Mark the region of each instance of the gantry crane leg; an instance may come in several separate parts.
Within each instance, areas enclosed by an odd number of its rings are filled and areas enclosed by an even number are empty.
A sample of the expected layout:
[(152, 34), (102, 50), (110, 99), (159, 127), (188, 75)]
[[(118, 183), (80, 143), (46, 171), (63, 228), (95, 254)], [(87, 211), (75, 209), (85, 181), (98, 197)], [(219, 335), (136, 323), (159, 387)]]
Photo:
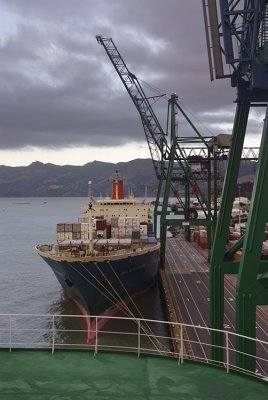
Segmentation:
[(158, 209), (159, 205), (161, 192), (162, 188), (163, 180), (164, 182), (164, 177), (161, 176), (159, 180), (158, 187), (155, 204), (154, 207), (154, 229), (155, 237), (157, 237), (158, 223), (158, 217), (159, 213)]
[[(229, 158), (224, 182), (221, 203), (217, 221), (211, 257), (210, 270), (210, 327), (216, 329), (223, 329), (224, 325), (224, 274), (229, 272), (225, 266), (225, 254), (233, 202), (235, 195), (236, 186), (240, 162), (250, 106), (248, 103), (237, 104), (232, 136), (232, 141), (229, 154)], [(223, 353), (224, 340), (224, 336), (222, 332), (212, 331), (212, 358), (216, 361), (223, 361), (224, 351)]]
[(161, 215), (160, 220), (160, 265), (163, 269), (165, 262), (166, 237), (167, 233), (167, 222), (166, 218), (167, 214), (168, 202), (170, 194), (172, 177), (176, 148), (176, 144), (175, 139), (174, 141), (171, 148), (170, 158), (168, 166), (167, 176), (166, 176), (164, 192), (163, 199)]
[(169, 156), (169, 160), (165, 184), (160, 222), (160, 266), (164, 269), (165, 259), (166, 240), (167, 230), (167, 222), (166, 220), (168, 204), (170, 193), (172, 181), (174, 161), (175, 161), (176, 149), (176, 116), (175, 107), (176, 95), (174, 94), (170, 98), (169, 103), (171, 107), (171, 116), (170, 114), (171, 122), (170, 126), (171, 132), (171, 148)]
[[(260, 152), (252, 196), (251, 203), (244, 242), (243, 251), (240, 263), (237, 285), (236, 308), (236, 330), (238, 334), (255, 338), (256, 336), (256, 305), (268, 305), (267, 274), (260, 274), (259, 262), (263, 243), (265, 226), (268, 218), (268, 211), (267, 207), (268, 203), (268, 106), (266, 112), (266, 116), (264, 122)], [(237, 337), (237, 364), (240, 368), (255, 371), (256, 363), (256, 342), (242, 337)]]

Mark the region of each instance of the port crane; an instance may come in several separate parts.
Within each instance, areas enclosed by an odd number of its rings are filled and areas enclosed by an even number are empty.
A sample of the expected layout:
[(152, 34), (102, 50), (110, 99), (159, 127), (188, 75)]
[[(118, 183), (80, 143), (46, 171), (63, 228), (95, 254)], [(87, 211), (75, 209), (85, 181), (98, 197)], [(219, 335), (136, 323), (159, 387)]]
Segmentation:
[[(154, 225), (156, 230), (157, 222), (157, 215), (161, 215), (160, 220), (161, 262), (162, 266), (164, 265), (165, 255), (166, 231), (168, 226), (175, 226), (183, 223), (187, 223), (186, 232), (190, 235), (189, 224), (200, 225), (207, 225), (209, 241), (210, 243), (212, 220), (210, 202), (206, 199), (210, 199), (211, 185), (211, 176), (210, 163), (213, 146), (211, 142), (211, 137), (207, 138), (202, 137), (197, 129), (181, 107), (175, 94), (172, 95), (168, 102), (168, 112), (167, 133), (163, 130), (152, 108), (152, 103), (159, 96), (147, 97), (137, 77), (130, 71), (112, 39), (97, 35), (96, 38), (98, 43), (102, 45), (132, 100), (140, 116), (150, 151), (156, 175), (159, 180), (154, 216)], [(202, 174), (194, 172), (190, 164), (196, 160), (191, 160), (181, 146), (182, 139), (177, 137), (177, 128), (176, 115), (178, 111), (182, 114), (193, 130), (197, 138), (197, 142), (202, 145), (205, 150), (205, 160), (209, 158), (208, 167), (205, 173), (205, 181), (208, 182), (207, 196), (205, 196), (198, 181), (204, 179), (204, 168)], [(185, 183), (185, 198), (184, 202), (177, 193), (178, 203), (185, 217), (180, 220), (170, 218), (167, 220), (168, 199), (172, 189), (175, 194), (177, 191), (173, 183), (182, 181)], [(205, 215), (205, 219), (198, 220), (197, 211), (190, 206), (190, 193), (195, 188), (195, 195), (199, 204)], [(163, 183), (164, 181), (164, 191), (162, 208), (161, 213), (158, 210), (159, 199)], [(189, 136), (185, 142), (190, 143)], [(170, 140), (168, 140), (168, 132), (170, 132)]]
[[(224, 315), (224, 274), (237, 274), (236, 299), (236, 332), (242, 336), (237, 339), (237, 366), (244, 369), (255, 371), (256, 365), (256, 344), (254, 340), (256, 336), (256, 306), (268, 305), (268, 261), (263, 259), (261, 255), (264, 236), (264, 232), (268, 217), (267, 209), (268, 197), (268, 113), (267, 105), (268, 99), (268, 0), (203, 0), (203, 8), (211, 79), (230, 78), (232, 87), (236, 88), (236, 107), (229, 158), (223, 188), (221, 206), (218, 216), (210, 266), (210, 319), (211, 327), (217, 329), (223, 329)], [(259, 157), (249, 213), (246, 232), (234, 245), (226, 249), (231, 211), (237, 183), (238, 173), (249, 113), (251, 107), (266, 107), (266, 113), (263, 126)], [(214, 360), (223, 361), (223, 352), (224, 342), (222, 333), (214, 331), (212, 338)], [(242, 255), (240, 261), (234, 261), (234, 254), (238, 249), (242, 249)], [(254, 338), (249, 340), (244, 336)]]
[[(223, 156), (227, 157), (229, 147), (221, 143), (219, 137), (203, 137), (179, 104), (177, 97), (174, 93), (168, 101), (168, 114), (166, 131), (163, 130), (152, 108), (152, 103), (160, 96), (152, 97), (147, 97), (138, 79), (129, 69), (112, 39), (97, 35), (97, 42), (102, 45), (140, 115), (156, 173), (159, 182), (154, 211), (154, 226), (156, 231), (158, 214), (160, 218), (161, 265), (164, 266), (165, 258), (166, 233), (167, 227), (184, 226), (186, 238), (190, 240), (190, 226), (206, 225), (208, 233), (208, 248), (210, 249), (212, 238), (212, 234), (217, 215), (217, 181), (218, 177), (217, 168), (218, 163), (223, 160)], [(195, 135), (191, 137), (177, 137), (176, 113), (180, 113), (190, 126)], [(181, 219), (167, 217), (168, 198), (172, 190), (177, 198), (178, 204), (182, 211), (175, 211), (175, 214), (183, 214)], [(190, 198), (193, 194), (197, 198), (200, 209), (204, 211), (205, 218), (198, 218), (197, 210), (190, 205)], [(258, 149), (250, 149), (244, 148), (242, 158), (255, 160)], [(184, 202), (179, 196), (175, 187), (176, 182), (180, 182), (184, 187)], [(158, 211), (161, 189), (164, 189), (162, 209)], [(211, 203), (212, 183), (213, 181), (214, 203), (212, 215)], [(207, 186), (201, 189), (199, 183)], [(167, 137), (170, 132), (170, 138)]]

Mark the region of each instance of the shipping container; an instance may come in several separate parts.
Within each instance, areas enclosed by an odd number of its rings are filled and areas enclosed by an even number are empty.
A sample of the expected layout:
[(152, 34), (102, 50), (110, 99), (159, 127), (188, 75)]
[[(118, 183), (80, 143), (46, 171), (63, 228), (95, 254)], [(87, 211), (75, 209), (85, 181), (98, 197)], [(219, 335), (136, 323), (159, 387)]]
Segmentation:
[(241, 235), (240, 232), (231, 232), (233, 233), (229, 233), (229, 239), (232, 240), (237, 240), (239, 239)]
[(111, 230), (111, 237), (114, 238), (118, 238), (119, 230), (119, 228), (117, 227), (113, 227), (112, 225)]
[(148, 231), (148, 233), (153, 233), (153, 223), (148, 223), (147, 227)]
[(140, 232), (141, 236), (146, 235), (147, 237), (147, 225), (140, 225)]
[(66, 223), (64, 225), (64, 232), (72, 232), (72, 225), (74, 224)]
[(81, 231), (81, 240), (88, 240), (88, 232), (86, 231)]
[(81, 234), (81, 223), (73, 223), (72, 226), (72, 232), (75, 233), (77, 232), (78, 233), (80, 232)]
[(140, 238), (140, 231), (139, 229), (135, 229), (135, 231), (133, 228), (132, 233), (132, 239), (136, 239), (139, 240)]
[(65, 228), (65, 224), (63, 223), (58, 223), (57, 226), (57, 232), (64, 232)]
[(200, 240), (202, 238), (206, 238), (207, 236), (207, 231), (205, 229), (201, 229), (203, 230), (200, 230)]
[(108, 224), (106, 225), (107, 239), (111, 238), (111, 224)]
[(125, 229), (125, 233), (126, 237), (132, 237), (132, 227), (126, 227)]
[(262, 252), (264, 254), (268, 254), (268, 243), (266, 240), (264, 243), (263, 241)]
[(104, 230), (106, 227), (106, 219), (97, 219), (96, 222), (96, 228), (97, 232), (99, 230)]
[(111, 220), (111, 227), (118, 227), (118, 217), (112, 217)]
[(73, 232), (72, 235), (72, 239), (75, 240), (80, 240), (81, 238), (81, 232)]
[(126, 228), (122, 226), (119, 226), (118, 236), (121, 237), (125, 237), (126, 233)]
[(69, 232), (64, 232), (64, 240), (72, 240), (73, 237), (72, 234), (73, 236), (72, 232), (67, 231)]
[(197, 230), (196, 229), (193, 233), (193, 240), (196, 242), (198, 242), (200, 238), (200, 232)]
[(63, 232), (57, 232), (57, 242), (60, 242), (65, 240), (65, 233)]
[(118, 217), (118, 225), (119, 229), (120, 227), (124, 228), (126, 223), (126, 218), (124, 217)]
[(81, 223), (81, 232), (88, 232), (88, 223)]
[(242, 255), (242, 251), (240, 250), (239, 250), (235, 252), (234, 257), (234, 261), (240, 261)]
[(126, 229), (128, 227), (132, 227), (133, 222), (133, 218), (131, 217), (125, 217), (125, 223)]
[(207, 246), (208, 242), (208, 240), (207, 236), (205, 237), (200, 235), (199, 243), (202, 247), (202, 245)]
[(133, 217), (132, 220), (132, 224), (133, 228), (139, 228), (140, 224), (140, 218), (138, 217)]

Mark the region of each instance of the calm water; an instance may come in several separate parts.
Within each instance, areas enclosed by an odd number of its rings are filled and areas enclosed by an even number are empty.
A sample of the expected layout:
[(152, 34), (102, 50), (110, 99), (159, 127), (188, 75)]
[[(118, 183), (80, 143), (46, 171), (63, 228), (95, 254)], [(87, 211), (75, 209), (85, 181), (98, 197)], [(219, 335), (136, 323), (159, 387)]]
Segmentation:
[[(0, 303), (0, 313), (67, 314), (79, 314), (72, 301), (66, 298), (56, 278), (51, 270), (47, 265), (35, 252), (35, 245), (39, 243), (45, 244), (54, 243), (56, 235), (56, 224), (60, 222), (75, 222), (81, 213), (81, 205), (87, 202), (85, 198), (50, 198), (46, 199), (40, 198), (0, 198), (1, 227), (0, 232), (0, 266), (1, 280)], [(137, 306), (144, 317), (154, 319), (165, 319), (158, 288), (153, 288), (137, 302)], [(68, 324), (70, 322), (62, 322)]]

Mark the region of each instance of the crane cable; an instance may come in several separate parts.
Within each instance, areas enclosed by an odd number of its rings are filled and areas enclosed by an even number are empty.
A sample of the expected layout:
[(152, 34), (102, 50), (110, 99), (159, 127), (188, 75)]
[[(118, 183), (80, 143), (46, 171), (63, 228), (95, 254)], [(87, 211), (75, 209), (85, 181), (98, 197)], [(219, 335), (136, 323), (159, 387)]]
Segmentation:
[[(211, 137), (212, 136), (216, 135), (193, 113), (194, 112), (180, 100), (178, 98), (178, 102), (181, 107), (186, 110), (189, 115), (194, 119), (195, 119), (198, 124), (199, 124), (210, 133)], [(168, 102), (169, 98), (168, 95), (162, 90), (160, 88), (153, 86), (150, 84), (140, 79), (138, 80), (143, 83), (143, 85), (151, 90), (158, 95), (158, 100), (165, 98)]]
[[(126, 288), (120, 279), (118, 275), (115, 271), (113, 267), (109, 261), (109, 264), (113, 272), (117, 278), (122, 287), (125, 291), (128, 297), (131, 301), (139, 315), (143, 318), (143, 316), (140, 311), (136, 304), (133, 300), (129, 293), (128, 292)], [(146, 321), (146, 325), (148, 330), (151, 335), (153, 334), (153, 332), (147, 322)], [(159, 340), (155, 337), (155, 338), (159, 344), (161, 344), (163, 347), (163, 343), (162, 345)], [(146, 333), (145, 329), (143, 327), (144, 332)], [(148, 337), (150, 337), (148, 333), (147, 332)], [(166, 349), (167, 351), (167, 348)]]
[[(120, 300), (121, 304), (123, 304), (126, 310), (125, 316), (126, 314), (127, 316), (127, 310), (131, 316), (135, 321), (137, 323), (135, 315), (131, 312), (130, 308), (127, 305), (124, 300), (118, 293), (113, 286), (109, 280), (103, 273), (100, 268), (99, 268), (97, 263), (94, 263), (104, 278), (108, 283), (112, 289), (116, 294), (117, 295), (113, 296), (116, 300), (116, 297), (117, 296), (119, 300)], [(130, 300), (134, 306), (141, 318), (144, 318), (131, 296), (128, 292), (126, 288), (123, 284), (118, 275), (115, 271), (113, 267), (109, 261), (109, 263), (110, 267), (117, 279), (120, 284), (125, 291), (127, 296)], [(154, 334), (150, 327), (146, 321), (144, 321), (146, 326), (147, 327), (141, 326), (143, 330), (153, 345), (156, 347), (156, 345), (153, 341), (154, 338), (157, 342), (163, 346), (155, 336), (152, 340), (152, 337)], [(112, 293), (108, 291), (108, 289), (104, 286), (109, 293), (109, 294), (113, 294)], [(162, 351), (157, 348), (156, 349), (161, 352)], [(167, 347), (166, 349), (165, 347), (166, 351), (168, 351)]]
[[(115, 306), (118, 304), (118, 300), (119, 298), (124, 307), (122, 311), (127, 317), (131, 316), (131, 318), (133, 318), (135, 323), (137, 323), (136, 317), (134, 315), (123, 299), (120, 297), (118, 293), (117, 292), (118, 298), (117, 300), (116, 296), (112, 293), (111, 293), (107, 287), (106, 287), (87, 269), (86, 268), (82, 262), (80, 262), (80, 264), (85, 270), (88, 274), (92, 276), (95, 280), (110, 296), (110, 297), (106, 294), (92, 282), (84, 275), (79, 271), (77, 270), (68, 262), (68, 265), (84, 279), (89, 283)], [(153, 338), (146, 332), (145, 326), (141, 326), (143, 330), (147, 335), (150, 341), (151, 341), (154, 346), (156, 346), (157, 345), (153, 342)], [(105, 276), (105, 278), (110, 285), (111, 285), (108, 279)], [(139, 310), (137, 309), (142, 318), (144, 318), (143, 317)], [(156, 348), (160, 353), (162, 352), (160, 349)], [(116, 294), (116, 290), (112, 287), (112, 288)], [(159, 343), (159, 341), (155, 336), (154, 340), (155, 338)], [(151, 329), (149, 327), (149, 333)], [(165, 347), (162, 343), (161, 345)], [(153, 334), (152, 330), (151, 333)], [(167, 347), (166, 350), (168, 351)]]

